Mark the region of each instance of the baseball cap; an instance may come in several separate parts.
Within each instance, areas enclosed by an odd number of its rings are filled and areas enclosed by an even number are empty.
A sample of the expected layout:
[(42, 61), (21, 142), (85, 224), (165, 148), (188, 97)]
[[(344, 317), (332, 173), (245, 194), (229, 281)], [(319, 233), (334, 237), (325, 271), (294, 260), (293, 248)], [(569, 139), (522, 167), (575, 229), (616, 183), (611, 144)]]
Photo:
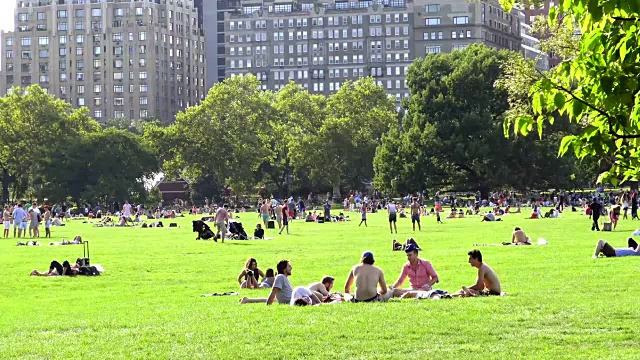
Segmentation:
[(405, 252), (407, 253), (420, 250), (415, 244), (408, 244), (405, 248)]
[(366, 251), (362, 254), (362, 258), (373, 258), (374, 255), (373, 254), (371, 251)]

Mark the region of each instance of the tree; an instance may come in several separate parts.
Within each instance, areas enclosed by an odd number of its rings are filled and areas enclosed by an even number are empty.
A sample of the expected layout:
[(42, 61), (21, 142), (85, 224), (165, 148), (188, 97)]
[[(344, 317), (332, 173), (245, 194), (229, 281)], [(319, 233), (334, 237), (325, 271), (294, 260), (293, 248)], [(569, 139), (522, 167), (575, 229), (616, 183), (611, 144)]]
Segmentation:
[(506, 139), (503, 132), (504, 115), (509, 107), (506, 89), (494, 85), (503, 73), (502, 65), (520, 55), (504, 51), (497, 51), (478, 44), (450, 54), (431, 55), (415, 61), (409, 70), (407, 81), (412, 95), (406, 106), (408, 111), (400, 126), (390, 131), (384, 138), (377, 150), (374, 166), (376, 171), (375, 186), (386, 192), (408, 192), (430, 188), (458, 190), (478, 190), (485, 195), (489, 190), (504, 187), (523, 189), (568, 185), (571, 179), (571, 164), (562, 162), (553, 156), (554, 138), (535, 140), (522, 138)]
[(53, 201), (63, 201), (70, 194), (77, 205), (83, 201), (105, 203), (116, 201), (120, 202), (133, 199), (144, 201), (146, 193), (143, 183), (159, 170), (159, 165), (154, 153), (150, 150), (141, 137), (126, 130), (121, 130), (113, 128), (99, 129), (95, 131), (85, 133), (75, 138), (73, 142), (63, 142), (50, 156), (48, 166), (44, 167), (45, 191)]
[[(526, 134), (536, 127), (541, 134), (545, 123), (553, 124), (556, 112), (582, 128), (578, 134), (564, 137), (559, 148), (559, 155), (565, 155), (571, 150), (579, 160), (591, 156), (612, 162), (610, 168), (599, 176), (600, 182), (608, 180), (615, 184), (622, 180), (637, 180), (640, 167), (640, 83), (638, 74), (640, 70), (640, 25), (640, 4), (636, 1), (592, 0), (559, 0), (558, 7), (551, 8), (548, 18), (549, 24), (561, 23), (565, 28), (580, 31), (579, 53), (564, 59), (559, 66), (546, 74), (542, 74), (529, 89), (532, 113), (506, 118), (504, 132)], [(513, 5), (513, 0), (501, 0), (502, 5), (508, 9)]]
[(145, 137), (155, 143), (154, 148), (163, 159), (165, 172), (171, 177), (184, 177), (194, 180), (201, 179), (210, 174), (216, 177), (216, 182), (232, 187), (241, 193), (254, 185), (253, 173), (271, 154), (265, 143), (266, 134), (272, 114), (271, 99), (273, 95), (269, 92), (259, 91), (259, 81), (252, 75), (230, 78), (215, 85), (201, 104), (191, 107), (176, 117), (176, 123), (166, 128), (155, 126), (145, 127)]
[(276, 93), (273, 102), (274, 113), (270, 120), (266, 139), (266, 143), (270, 151), (270, 155), (260, 166), (256, 180), (264, 182), (268, 189), (276, 191), (281, 197), (290, 193), (289, 185), (294, 179), (294, 168), (292, 162), (292, 149), (296, 149), (305, 134), (315, 133), (324, 121), (326, 104), (326, 98), (321, 95), (311, 95), (300, 85), (291, 82)]
[(294, 153), (293, 162), (295, 167), (309, 172), (311, 179), (317, 182), (326, 181), (333, 187), (333, 197), (340, 197), (340, 188), (344, 183), (351, 188), (362, 188), (362, 182), (373, 178), (373, 160), (375, 149), (383, 134), (387, 132), (390, 126), (397, 122), (395, 106), (382, 87), (376, 86), (372, 78), (362, 78), (355, 82), (345, 81), (337, 92), (329, 97), (326, 106), (326, 117), (320, 125), (317, 124), (303, 133), (299, 141), (293, 143), (290, 150)]
[(79, 133), (87, 131), (92, 131), (98, 128), (98, 123), (88, 117), (86, 110), (71, 110), (70, 105), (46, 93), (37, 85), (32, 85), (25, 89), (15, 87), (6, 97), (0, 98), (0, 155), (0, 166), (3, 172), (3, 198), (6, 203), (9, 199), (9, 186), (12, 179), (14, 183), (14, 196), (22, 196), (30, 185), (43, 183), (42, 175), (46, 159), (52, 148)]

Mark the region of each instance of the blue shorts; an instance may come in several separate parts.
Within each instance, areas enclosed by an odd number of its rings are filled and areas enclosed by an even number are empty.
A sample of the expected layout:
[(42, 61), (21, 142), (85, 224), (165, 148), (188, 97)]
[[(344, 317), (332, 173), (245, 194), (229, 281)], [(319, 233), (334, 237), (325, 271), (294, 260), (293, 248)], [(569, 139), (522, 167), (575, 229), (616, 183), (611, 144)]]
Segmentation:
[(269, 219), (269, 214), (263, 214), (262, 216), (263, 222), (267, 222)]
[(412, 222), (416, 222), (420, 223), (420, 215), (416, 214), (412, 215), (411, 218)]

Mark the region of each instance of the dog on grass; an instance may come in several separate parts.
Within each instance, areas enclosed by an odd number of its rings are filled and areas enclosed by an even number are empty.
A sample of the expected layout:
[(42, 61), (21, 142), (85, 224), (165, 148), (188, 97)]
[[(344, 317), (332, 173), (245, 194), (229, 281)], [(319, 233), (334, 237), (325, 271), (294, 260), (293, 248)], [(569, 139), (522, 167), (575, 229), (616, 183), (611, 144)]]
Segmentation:
[(198, 240), (202, 239), (207, 240), (213, 238), (215, 242), (216, 241), (214, 232), (211, 229), (204, 221), (200, 220), (193, 220), (193, 232), (197, 232), (199, 236), (195, 239)]

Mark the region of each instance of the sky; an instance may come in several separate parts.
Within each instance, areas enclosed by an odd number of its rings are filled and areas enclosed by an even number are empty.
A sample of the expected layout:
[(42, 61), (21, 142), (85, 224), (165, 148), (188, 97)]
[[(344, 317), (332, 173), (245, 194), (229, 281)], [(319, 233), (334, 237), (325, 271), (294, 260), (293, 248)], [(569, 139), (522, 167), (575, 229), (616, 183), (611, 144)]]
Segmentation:
[(9, 30), (13, 30), (14, 14), (14, 10), (16, 3), (14, 0), (0, 0), (0, 30), (8, 31)]

